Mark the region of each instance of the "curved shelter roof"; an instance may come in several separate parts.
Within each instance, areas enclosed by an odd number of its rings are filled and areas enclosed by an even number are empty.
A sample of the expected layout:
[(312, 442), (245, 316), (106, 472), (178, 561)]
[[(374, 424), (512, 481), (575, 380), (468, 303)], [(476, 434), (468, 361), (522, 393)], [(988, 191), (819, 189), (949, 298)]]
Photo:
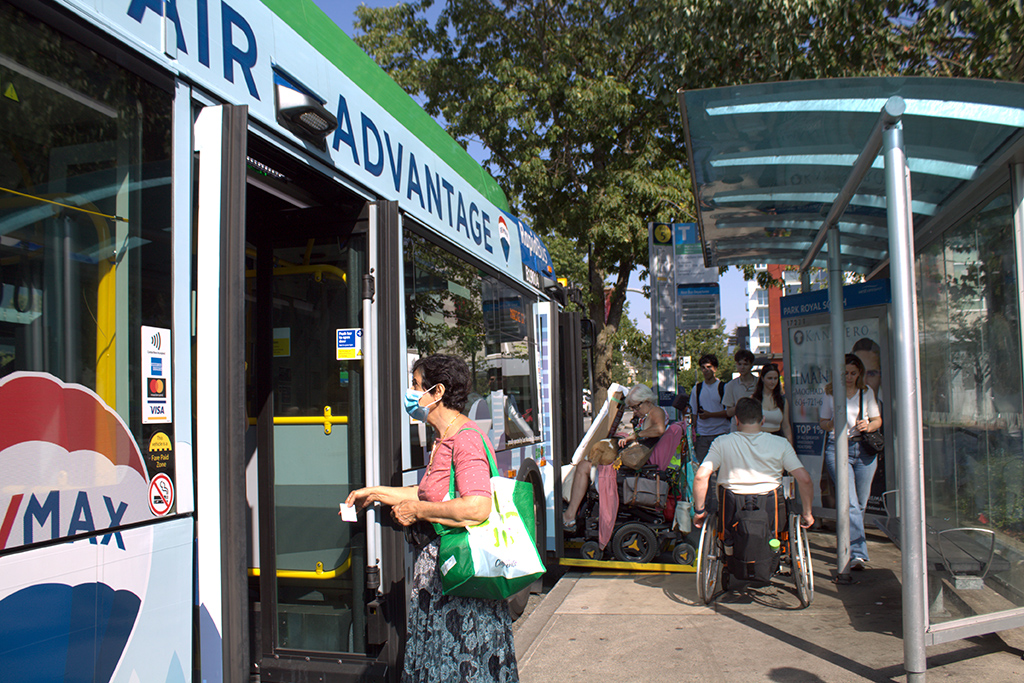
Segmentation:
[[(906, 107), (901, 119), (911, 179), (912, 212), (916, 234), (928, 230), (929, 223), (967, 187), (1024, 154), (1024, 84), (975, 80), (927, 78), (857, 78), (773, 83), (678, 92), (686, 129), (686, 141), (706, 266), (764, 263), (826, 266), (825, 255), (817, 253), (824, 236), (822, 225), (878, 122), (883, 107), (891, 97), (901, 97)], [(886, 265), (889, 250), (883, 160), (879, 153), (850, 197), (849, 204), (838, 220), (844, 269), (870, 275)]]

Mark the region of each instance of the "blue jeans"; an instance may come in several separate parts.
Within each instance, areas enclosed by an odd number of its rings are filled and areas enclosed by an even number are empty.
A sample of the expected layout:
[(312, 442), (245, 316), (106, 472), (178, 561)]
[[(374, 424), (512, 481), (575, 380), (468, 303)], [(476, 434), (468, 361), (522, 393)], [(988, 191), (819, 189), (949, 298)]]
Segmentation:
[[(848, 447), (849, 487), (850, 557), (869, 560), (864, 525), (864, 515), (877, 465), (877, 456), (862, 453), (858, 442), (849, 442)], [(825, 452), (825, 463), (833, 484), (836, 484), (836, 459), (834, 438), (829, 434)]]

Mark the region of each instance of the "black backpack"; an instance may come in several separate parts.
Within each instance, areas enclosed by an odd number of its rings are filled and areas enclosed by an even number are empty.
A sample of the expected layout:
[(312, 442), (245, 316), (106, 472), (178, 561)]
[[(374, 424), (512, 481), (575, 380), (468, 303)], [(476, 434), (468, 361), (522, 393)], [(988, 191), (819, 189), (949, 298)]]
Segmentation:
[(763, 585), (769, 584), (772, 576), (779, 570), (781, 552), (772, 550), (768, 542), (777, 537), (785, 524), (785, 506), (780, 494), (781, 489), (764, 494), (732, 494), (732, 504), (723, 511), (727, 522), (727, 538), (731, 534), (733, 549), (731, 556), (727, 555), (728, 571), (737, 578)]
[[(697, 408), (698, 414), (700, 410), (700, 396), (702, 388), (705, 383), (702, 379), (698, 384), (696, 388), (697, 400), (696, 398)], [(718, 391), (720, 398), (720, 402), (724, 400), (725, 382), (719, 380), (718, 385)]]

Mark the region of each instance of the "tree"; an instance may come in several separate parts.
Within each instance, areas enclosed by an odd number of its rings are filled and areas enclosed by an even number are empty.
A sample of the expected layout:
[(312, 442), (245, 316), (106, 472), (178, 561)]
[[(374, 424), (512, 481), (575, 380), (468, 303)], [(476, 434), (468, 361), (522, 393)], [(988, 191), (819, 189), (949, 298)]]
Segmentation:
[(827, 0), (744, 0), (610, 0), (576, 3), (565, 0), (447, 0), (433, 27), (423, 16), (434, 0), (420, 0), (383, 9), (358, 8), (357, 42), (434, 116), (444, 121), (455, 140), (481, 142), (488, 155), (486, 163), (503, 188), (515, 213), (528, 218), (542, 237), (563, 247), (553, 251), (556, 268), (586, 284), (589, 314), (599, 329), (595, 353), (597, 396), (611, 379), (614, 341), (622, 318), (626, 287), (632, 270), (647, 266), (647, 222), (694, 218), (677, 90), (747, 83), (840, 76), (944, 74), (1018, 78), (1021, 71), (1021, 10), (1017, 0), (938, 2), (931, 0), (863, 0), (855, 4)]
[(432, 28), (420, 16), (432, 2), (426, 1), (384, 10), (359, 9), (357, 26), (367, 34), (356, 39), (409, 92), (424, 97), (426, 111), (444, 119), (456, 140), (478, 139), (489, 152), (488, 164), (504, 189), (515, 212), (528, 218), (545, 239), (566, 248), (552, 250), (558, 271), (578, 278), (587, 290), (587, 312), (599, 328), (595, 354), (597, 401), (612, 378), (616, 333), (622, 319), (626, 285), (634, 268), (646, 266), (646, 222), (693, 215), (688, 207), (688, 182), (683, 161), (683, 129), (674, 89), (664, 76), (675, 71), (675, 56), (659, 48), (660, 33), (649, 29), (658, 25), (661, 3), (620, 0), (598, 3), (510, 1), (499, 5), (478, 0), (450, 0)]
[(718, 358), (719, 364), (718, 378), (726, 381), (730, 379), (735, 368), (735, 362), (728, 352), (728, 340), (723, 319), (718, 326), (712, 329), (681, 332), (677, 336), (677, 356), (680, 360), (688, 356), (691, 360), (690, 370), (679, 370), (677, 376), (678, 393), (690, 393), (695, 385), (704, 379), (698, 364), (700, 358), (706, 354), (713, 354)]
[[(611, 340), (611, 347), (613, 351), (612, 361), (612, 381), (628, 386), (633, 383), (641, 383), (650, 386), (652, 382), (651, 355), (651, 337), (638, 328), (628, 314), (628, 304), (618, 327)], [(635, 375), (631, 380), (628, 368), (634, 368)]]

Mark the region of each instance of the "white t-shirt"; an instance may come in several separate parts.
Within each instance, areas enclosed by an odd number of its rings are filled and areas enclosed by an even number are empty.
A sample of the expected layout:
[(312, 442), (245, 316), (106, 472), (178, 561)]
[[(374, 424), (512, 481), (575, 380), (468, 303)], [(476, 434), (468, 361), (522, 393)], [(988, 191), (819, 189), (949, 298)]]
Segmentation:
[[(734, 378), (726, 384), (725, 390), (722, 403), (727, 408), (734, 408), (740, 399), (752, 396), (757, 387), (757, 377), (751, 375), (749, 384), (744, 384), (741, 376)], [(736, 421), (730, 419), (730, 431), (734, 432), (737, 431)]]
[(736, 432), (718, 438), (711, 444), (708, 454), (699, 469), (710, 468), (719, 472), (718, 483), (727, 489), (739, 494), (758, 494), (772, 491), (780, 485), (784, 471), (792, 472), (804, 466), (787, 439), (763, 432), (753, 433)]
[[(847, 398), (846, 404), (847, 408), (847, 419), (848, 437), (854, 437), (860, 433), (855, 426), (861, 407), (859, 391), (851, 398)], [(875, 417), (881, 417), (881, 412), (873, 391), (869, 386), (863, 390), (863, 419), (868, 420)], [(825, 420), (832, 420), (834, 415), (833, 396), (826, 394), (818, 418)]]
[[(713, 384), (709, 384), (703, 381), (692, 389), (690, 396), (691, 415), (699, 416), (699, 408), (709, 412), (719, 412), (726, 409), (719, 394), (719, 385), (721, 381), (716, 378)], [(724, 434), (729, 431), (729, 418), (697, 418), (697, 435), (708, 436)], [(699, 404), (698, 408), (698, 387), (700, 387)]]

